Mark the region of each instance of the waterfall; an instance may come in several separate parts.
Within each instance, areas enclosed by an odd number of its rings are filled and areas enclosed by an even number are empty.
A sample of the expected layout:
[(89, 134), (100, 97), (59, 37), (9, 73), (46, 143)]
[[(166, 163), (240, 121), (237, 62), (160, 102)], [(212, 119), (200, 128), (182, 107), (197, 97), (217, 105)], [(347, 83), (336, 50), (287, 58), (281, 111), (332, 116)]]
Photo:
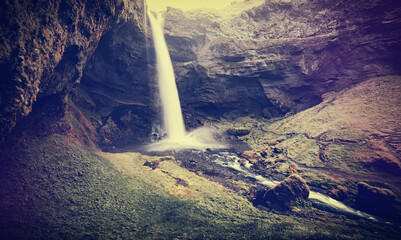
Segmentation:
[(201, 127), (188, 133), (186, 132), (181, 109), (180, 103), (173, 67), (164, 36), (163, 31), (163, 18), (162, 13), (158, 13), (157, 19), (148, 8), (147, 13), (148, 18), (152, 30), (154, 46), (155, 47), (160, 99), (162, 107), (164, 129), (167, 134), (167, 138), (161, 141), (150, 144), (145, 147), (145, 151), (161, 151), (187, 149), (205, 149), (209, 148), (213, 149), (222, 148), (226, 148), (225, 144), (215, 140), (216, 130), (208, 127)]
[(157, 19), (148, 9), (148, 16), (152, 31), (157, 62), (157, 68), (159, 88), (159, 92), (162, 105), (163, 117), (165, 131), (167, 132), (167, 139), (168, 139), (174, 142), (180, 142), (185, 138), (186, 134), (185, 127), (182, 115), (181, 107), (172, 64), (163, 32), (163, 18), (162, 13), (158, 13)]

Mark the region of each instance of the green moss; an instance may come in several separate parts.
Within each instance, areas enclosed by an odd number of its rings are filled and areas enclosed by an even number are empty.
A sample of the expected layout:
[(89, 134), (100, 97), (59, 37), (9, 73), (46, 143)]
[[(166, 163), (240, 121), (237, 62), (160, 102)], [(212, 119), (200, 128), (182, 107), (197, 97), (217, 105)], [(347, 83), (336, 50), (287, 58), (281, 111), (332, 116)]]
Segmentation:
[(333, 188), (338, 185), (338, 183), (322, 175), (318, 175), (320, 176), (316, 176), (313, 180), (309, 181), (308, 180), (308, 185), (315, 187), (320, 189), (329, 190)]
[[(368, 231), (333, 224), (328, 226), (321, 222), (263, 212), (255, 208), (244, 198), (237, 196), (218, 184), (211, 182), (181, 168), (170, 161), (164, 161), (160, 164), (162, 169), (152, 170), (142, 166), (148, 157), (133, 154), (127, 161), (132, 161), (136, 164), (138, 175), (126, 174), (107, 159), (99, 155), (97, 150), (85, 148), (77, 144), (74, 139), (56, 135), (51, 137), (34, 140), (24, 147), (11, 151), (1, 168), (0, 229), (2, 234), (12, 238), (23, 239), (323, 239), (353, 239), (374, 238)], [(173, 180), (179, 177), (189, 184), (190, 188), (200, 190), (189, 197), (180, 197), (171, 188)]]
[(302, 199), (298, 199), (290, 202), (290, 206), (302, 207), (303, 208), (308, 208), (312, 207), (312, 203), (310, 201)]

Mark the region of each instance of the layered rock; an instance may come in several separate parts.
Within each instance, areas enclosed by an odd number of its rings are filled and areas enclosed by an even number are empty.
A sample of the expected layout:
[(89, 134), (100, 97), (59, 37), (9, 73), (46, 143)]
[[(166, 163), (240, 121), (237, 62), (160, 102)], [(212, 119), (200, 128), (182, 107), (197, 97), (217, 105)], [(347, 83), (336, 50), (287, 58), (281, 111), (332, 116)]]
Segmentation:
[[(19, 121), (30, 113), (35, 103), (40, 100), (47, 101), (51, 100), (56, 108), (60, 108), (55, 115), (54, 111), (46, 115), (59, 119), (64, 113), (68, 94), (79, 82), (83, 73), (83, 69), (89, 56), (94, 52), (102, 35), (116, 22), (129, 18), (134, 20), (135, 24), (142, 24), (140, 18), (143, 1), (106, 0), (102, 1), (68, 1), (55, 0), (51, 1), (2, 1), (0, 8), (1, 22), (0, 39), (2, 48), (0, 52), (0, 73), (2, 77), (2, 87), (0, 91), (0, 134), (2, 142)], [(46, 107), (38, 112), (45, 115)]]
[(182, 12), (176, 9), (167, 9), (165, 23), (166, 37), (175, 66), (181, 95), (185, 110), (195, 109), (208, 114), (231, 113), (243, 114), (256, 113), (269, 118), (288, 112), (297, 112), (322, 102), (322, 95), (328, 92), (341, 90), (371, 77), (400, 73), (399, 59), (401, 40), (401, 14), (399, 1), (328, 1), (324, 0), (314, 1), (305, 0), (271, 1), (251, 0), (235, 4), (221, 11), (205, 10), (196, 10), (188, 12)]
[(74, 96), (73, 101), (88, 117), (99, 133), (101, 146), (105, 146), (113, 144), (127, 144), (144, 140), (150, 138), (153, 119), (158, 118), (155, 114), (156, 108), (152, 105), (155, 100), (154, 94), (157, 93), (153, 79), (155, 74), (152, 50), (152, 43), (145, 37), (145, 30), (134, 19), (121, 22), (113, 27), (101, 40), (95, 52), (86, 65), (81, 82)]
[[(211, 10), (200, 10), (185, 12), (169, 8), (165, 14), (166, 37), (175, 67), (181, 100), (188, 128), (203, 124), (207, 117), (230, 117), (255, 114), (269, 118), (283, 115), (287, 112), (296, 112), (319, 103), (333, 91), (338, 91), (373, 76), (399, 73), (400, 19), (399, 4), (395, 1), (373, 1), (357, 3), (338, 1), (310, 0), (274, 1), (251, 0), (233, 5), (223, 11)], [(155, 115), (153, 83), (154, 72), (152, 68), (154, 61), (150, 43), (146, 44), (143, 1), (102, 1), (98, 3), (54, 0), (50, 2), (24, 3), (2, 3), (2, 24), (0, 69), (4, 83), (0, 93), (0, 120), (3, 139), (18, 122), (30, 113), (35, 102), (39, 113), (58, 120), (65, 114), (68, 99), (67, 95), (80, 82), (79, 88), (72, 94), (72, 101), (86, 117), (100, 135), (100, 141), (106, 144), (114, 142), (140, 141), (149, 136)], [(317, 160), (312, 163), (302, 163), (311, 166), (322, 166), (318, 159), (319, 147), (304, 136), (295, 140), (299, 146), (313, 150)], [(377, 157), (373, 167), (382, 168), (393, 163), (390, 155), (385, 158)], [(293, 158), (304, 159), (301, 155), (292, 151)]]

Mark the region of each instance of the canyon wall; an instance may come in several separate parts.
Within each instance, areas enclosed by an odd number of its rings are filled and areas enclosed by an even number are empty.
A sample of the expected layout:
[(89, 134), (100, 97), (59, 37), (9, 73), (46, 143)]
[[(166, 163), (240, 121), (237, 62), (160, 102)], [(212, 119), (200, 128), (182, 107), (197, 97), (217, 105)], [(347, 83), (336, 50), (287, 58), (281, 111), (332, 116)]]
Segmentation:
[[(210, 118), (215, 119), (220, 117), (233, 118), (243, 115), (255, 115), (270, 118), (298, 112), (318, 104), (331, 92), (337, 92), (373, 77), (400, 74), (401, 14), (400, 5), (395, 1), (312, 1), (306, 0), (276, 1), (250, 0), (243, 3), (236, 3), (222, 10), (203, 9), (184, 12), (173, 8), (168, 8), (165, 14), (165, 35), (174, 65), (186, 126), (191, 129), (203, 124)], [(117, 26), (104, 38), (86, 68), (80, 89), (90, 97), (81, 102), (92, 102), (92, 104), (77, 104), (90, 112), (92, 122), (100, 134), (100, 141), (105, 144), (144, 141), (152, 131), (151, 125), (157, 118), (157, 91), (154, 84), (154, 51), (151, 37), (148, 32), (147, 37), (136, 37), (133, 25), (126, 23)]]
[[(269, 118), (293, 114), (318, 104), (333, 91), (337, 92), (372, 77), (400, 75), (401, 17), (400, 4), (394, 0), (349, 1), (303, 0), (248, 0), (243, 3), (236, 3), (222, 10), (204, 9), (185, 12), (169, 7), (165, 14), (165, 34), (174, 65), (182, 105), (187, 128), (193, 128), (203, 124), (209, 119), (232, 118), (243, 115), (254, 115)], [(27, 129), (46, 135), (54, 132), (71, 133), (73, 127), (80, 129), (72, 135), (81, 135), (85, 142), (107, 145), (144, 141), (149, 138), (159, 113), (154, 67), (155, 63), (151, 37), (145, 23), (143, 1), (121, 0), (88, 1), (54, 0), (30, 2), (5, 1), (1, 3), (0, 69), (2, 85), (0, 92), (0, 110), (1, 142), (8, 137), (21, 138), (21, 129)], [(64, 123), (57, 122), (67, 115), (71, 117)]]
[[(86, 63), (97, 47), (100, 39), (112, 26), (129, 19), (135, 23), (137, 28), (142, 24), (143, 1), (109, 0), (97, 1), (87, 0), (83, 1), (67, 0), (37, 1), (10, 1), (1, 1), (0, 6), (1, 25), (0, 30), (0, 71), (2, 86), (0, 90), (0, 142), (3, 142), (18, 123), (25, 126), (28, 122), (33, 129), (47, 129), (46, 122), (59, 119), (64, 116), (68, 100), (67, 95), (80, 81)], [(31, 121), (20, 122), (27, 119), (34, 108), (37, 118), (33, 117)]]
[[(331, 91), (339, 91), (371, 77), (400, 74), (401, 18), (401, 9), (398, 1), (369, 1), (285, 0), (254, 1), (250, 0), (243, 3), (238, 3), (222, 10), (196, 10), (185, 12), (171, 8), (167, 9), (165, 25), (166, 37), (175, 66), (183, 104), (210, 114), (214, 108), (229, 112), (234, 110), (249, 113), (262, 113), (266, 118), (289, 112), (298, 112), (321, 102), (324, 94)], [(255, 7), (242, 11), (253, 4)]]
[(154, 79), (155, 75), (155, 66), (152, 43), (145, 35), (145, 29), (139, 28), (134, 21), (126, 21), (118, 24), (102, 38), (96, 50), (86, 66), (80, 85), (72, 96), (72, 100), (86, 115), (99, 134), (99, 145), (106, 146), (113, 144), (126, 144), (148, 140), (151, 134), (153, 120), (157, 118), (156, 113), (156, 100), (154, 96), (157, 92)]

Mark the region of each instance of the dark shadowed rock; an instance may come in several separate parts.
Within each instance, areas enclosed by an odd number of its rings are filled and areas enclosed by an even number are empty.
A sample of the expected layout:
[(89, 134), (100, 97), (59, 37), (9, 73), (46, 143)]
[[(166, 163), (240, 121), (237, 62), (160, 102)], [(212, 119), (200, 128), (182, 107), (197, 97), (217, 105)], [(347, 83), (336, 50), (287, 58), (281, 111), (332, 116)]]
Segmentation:
[(298, 175), (295, 174), (285, 179), (280, 183), (274, 187), (269, 189), (265, 194), (264, 197), (267, 201), (278, 204), (287, 205), (290, 201), (297, 200), (307, 199), (309, 195), (310, 190), (305, 181)]
[(143, 24), (142, 17), (143, 1), (119, 0), (108, 0), (94, 1), (88, 0), (78, 1), (74, 0), (68, 1), (55, 0), (49, 1), (0, 1), (0, 73), (1, 77), (0, 102), (0, 144), (19, 122), (30, 114), (36, 102), (47, 98), (58, 99), (50, 109), (59, 108), (61, 113), (56, 115), (51, 111), (46, 114), (46, 109), (40, 109), (39, 114), (50, 116), (51, 120), (59, 120), (65, 111), (68, 93), (79, 83), (88, 59), (96, 49), (100, 39), (113, 25), (122, 20), (132, 19), (133, 24), (138, 25)]
[(360, 182), (358, 185), (358, 192), (356, 202), (358, 208), (371, 213), (381, 216), (393, 216), (396, 212), (394, 207), (395, 201), (396, 196), (391, 190), (379, 187), (372, 186), (364, 182)]
[(250, 130), (249, 129), (235, 128), (231, 128), (233, 129), (229, 129), (225, 132), (229, 135), (234, 136), (244, 136), (249, 134), (250, 132)]
[[(151, 91), (154, 84), (152, 80), (155, 74), (154, 68), (148, 69), (150, 56), (147, 47), (147, 41), (144, 30), (132, 18), (126, 21), (122, 21), (118, 24), (114, 25), (112, 29), (102, 37), (96, 50), (88, 62), (85, 68), (81, 83), (78, 87), (78, 94), (73, 100), (90, 118), (95, 127), (100, 134), (100, 142), (102, 146), (128, 144), (149, 138), (151, 134), (152, 120), (156, 118), (151, 109), (151, 102), (156, 97), (151, 97), (158, 91)], [(110, 126), (110, 122), (115, 123)]]

